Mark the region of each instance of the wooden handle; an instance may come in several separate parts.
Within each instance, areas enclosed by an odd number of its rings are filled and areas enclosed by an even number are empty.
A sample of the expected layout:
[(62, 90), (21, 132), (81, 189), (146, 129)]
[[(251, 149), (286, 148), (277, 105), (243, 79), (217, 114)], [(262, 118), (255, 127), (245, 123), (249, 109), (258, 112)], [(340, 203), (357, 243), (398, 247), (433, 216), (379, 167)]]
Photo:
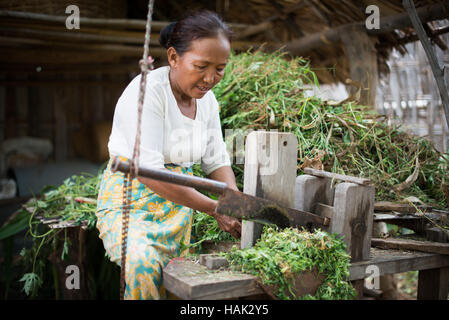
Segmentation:
[[(138, 176), (175, 184), (180, 185), (191, 187), (202, 190), (209, 191), (215, 194), (219, 195), (223, 194), (228, 187), (226, 183), (217, 181), (215, 180), (197, 177), (177, 173), (162, 169), (150, 169), (138, 168)], [(125, 173), (129, 173), (130, 166), (128, 162), (123, 162), (116, 158), (114, 158), (111, 168), (113, 172), (118, 171)]]

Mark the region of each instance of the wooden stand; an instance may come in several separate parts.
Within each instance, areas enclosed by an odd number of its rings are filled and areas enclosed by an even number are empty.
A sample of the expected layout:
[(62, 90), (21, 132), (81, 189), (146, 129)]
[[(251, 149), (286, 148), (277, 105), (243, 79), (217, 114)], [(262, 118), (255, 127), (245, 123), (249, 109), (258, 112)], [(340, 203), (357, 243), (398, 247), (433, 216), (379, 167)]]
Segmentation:
[[(317, 171), (316, 176), (308, 175), (304, 175), (298, 176), (296, 180), (295, 203), (295, 208), (301, 210), (311, 212), (331, 219), (331, 223), (326, 231), (339, 234), (343, 239), (347, 246), (347, 251), (351, 256), (351, 262), (355, 262), (370, 259), (371, 234), (373, 219), (375, 190), (374, 187), (367, 185), (365, 180), (360, 179), (360, 184), (349, 182), (342, 182), (333, 187), (332, 175), (327, 176), (321, 171)], [(364, 279), (353, 280), (353, 285), (360, 299), (363, 294), (363, 285)], [(345, 176), (339, 175), (334, 175), (336, 178), (358, 182), (358, 178), (352, 177), (345, 178)], [(314, 174), (316, 170), (308, 170), (307, 172)]]
[[(418, 294), (418, 299), (447, 299), (449, 255), (417, 252), (412, 253), (395, 250), (384, 250), (371, 248), (375, 190), (366, 179), (337, 175), (324, 171), (316, 172), (307, 169), (307, 174), (296, 177), (296, 160), (297, 140), (293, 134), (283, 133), (253, 132), (247, 138), (244, 183), (244, 192), (250, 194), (276, 201), (283, 205), (310, 212), (330, 218), (331, 222), (326, 231), (342, 236), (347, 246), (347, 251), (351, 256), (350, 279), (358, 294), (358, 298), (362, 298), (364, 279), (372, 275), (366, 271), (373, 266), (377, 267), (379, 276), (416, 270), (420, 270)], [(210, 256), (203, 256), (201, 265), (186, 259), (176, 259), (169, 263), (163, 271), (163, 284), (167, 290), (184, 299), (226, 299), (257, 295), (264, 292), (257, 284), (257, 278), (246, 274), (227, 271), (224, 257)], [(241, 248), (251, 247), (260, 236), (261, 226), (253, 222), (243, 221)]]

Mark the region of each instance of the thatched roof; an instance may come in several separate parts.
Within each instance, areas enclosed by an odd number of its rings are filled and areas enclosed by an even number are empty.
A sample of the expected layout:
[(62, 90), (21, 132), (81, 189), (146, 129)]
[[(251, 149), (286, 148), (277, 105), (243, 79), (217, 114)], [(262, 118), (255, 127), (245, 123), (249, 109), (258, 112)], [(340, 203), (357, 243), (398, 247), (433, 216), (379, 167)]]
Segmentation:
[[(250, 0), (246, 1), (232, 0), (214, 2), (213, 1), (183, 1), (182, 7), (177, 1), (167, 1), (159, 3), (155, 14), (164, 19), (174, 19), (183, 15), (186, 8), (206, 8), (217, 11), (225, 17), (226, 21), (233, 23), (240, 23), (261, 27), (261, 31), (246, 37), (238, 37), (238, 39), (258, 43), (264, 42), (284, 45), (330, 29), (334, 29), (349, 24), (364, 24), (369, 14), (365, 13), (368, 6), (374, 5), (379, 8), (381, 20), (398, 15), (407, 15), (400, 0)], [(310, 50), (302, 50), (296, 54), (309, 57), (322, 82), (344, 81), (348, 76), (349, 63), (347, 60), (341, 43), (337, 41), (327, 45), (322, 45)], [(396, 48), (401, 52), (405, 52), (405, 43), (418, 40), (414, 30), (409, 25), (398, 29), (376, 34), (370, 34), (377, 50), (379, 70), (382, 74), (388, 72), (386, 61), (392, 48)], [(446, 2), (446, 5), (438, 18), (449, 17), (449, 6), (448, 1), (426, 0), (414, 0), (417, 9)], [(441, 39), (436, 35), (432, 39), (444, 49), (445, 46)], [(432, 35), (432, 23), (428, 27), (428, 33)], [(331, 67), (332, 71), (325, 71)]]
[[(326, 83), (345, 80), (349, 75), (349, 63), (339, 36), (346, 31), (345, 26), (352, 25), (364, 28), (365, 21), (368, 16), (365, 12), (367, 6), (376, 5), (380, 9), (381, 31), (375, 30), (368, 32), (377, 52), (379, 71), (383, 73), (388, 72), (385, 61), (392, 48), (405, 50), (404, 43), (417, 40), (400, 0), (221, 0), (217, 1), (199, 0), (185, 0), (181, 3), (176, 0), (155, 1), (151, 55), (164, 58), (165, 52), (158, 44), (157, 39), (159, 30), (170, 21), (178, 19), (185, 14), (186, 9), (194, 9), (205, 8), (219, 12), (232, 27), (236, 37), (233, 46), (237, 51), (259, 46), (264, 43), (268, 51), (284, 46), (293, 54), (309, 57), (321, 81)], [(0, 57), (0, 64), (13, 64), (22, 65), (28, 54), (14, 51), (27, 50), (33, 53), (37, 63), (58, 64), (84, 64), (88, 63), (135, 64), (135, 60), (141, 55), (142, 50), (144, 23), (148, 0), (127, 1), (127, 15), (122, 17), (129, 20), (95, 19), (95, 14), (81, 17), (82, 29), (68, 32), (62, 22), (67, 15), (60, 14), (60, 20), (48, 21), (8, 15), (3, 10), (3, 16), (0, 20), (0, 35), (5, 49)], [(425, 22), (449, 17), (449, 1), (423, 0), (414, 0), (418, 10), (431, 6), (422, 12)], [(445, 47), (438, 35), (449, 30), (433, 30), (430, 22), (426, 27), (429, 34), (438, 45)], [(108, 0), (118, 2), (123, 6), (124, 0)], [(30, 22), (34, 22), (31, 29)]]

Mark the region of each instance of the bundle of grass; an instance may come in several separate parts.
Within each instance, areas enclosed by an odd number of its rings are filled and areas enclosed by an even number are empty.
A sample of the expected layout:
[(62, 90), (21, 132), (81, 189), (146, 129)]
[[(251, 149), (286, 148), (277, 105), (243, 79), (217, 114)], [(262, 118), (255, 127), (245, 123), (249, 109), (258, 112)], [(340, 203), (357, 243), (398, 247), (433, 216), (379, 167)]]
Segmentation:
[[(449, 154), (440, 154), (428, 140), (411, 135), (398, 127), (388, 126), (383, 116), (365, 106), (358, 105), (352, 101), (337, 103), (323, 100), (317, 97), (308, 95), (306, 90), (313, 86), (319, 86), (318, 79), (306, 60), (298, 57), (286, 59), (285, 54), (278, 52), (270, 53), (256, 52), (231, 55), (222, 80), (213, 90), (221, 106), (220, 114), (223, 132), (227, 129), (237, 129), (243, 131), (276, 129), (280, 132), (292, 132), (298, 137), (298, 175), (303, 173), (302, 168), (316, 158), (326, 171), (368, 178), (373, 182), (376, 189), (376, 201), (404, 201), (411, 196), (415, 197), (426, 203), (439, 208), (449, 207), (449, 179), (447, 172), (449, 165)], [(195, 216), (195, 228), (202, 236), (196, 239), (207, 239), (215, 242), (236, 240), (220, 230), (214, 220), (202, 213), (197, 212)], [(243, 164), (233, 164), (233, 168), (239, 188), (243, 190)], [(197, 164), (194, 168), (195, 175), (202, 175), (201, 168)], [(211, 234), (207, 231), (211, 228), (219, 232)], [(234, 153), (233, 158), (243, 155)]]
[[(292, 228), (279, 229), (275, 227), (265, 226), (261, 237), (252, 248), (240, 249), (235, 248), (226, 253), (222, 253), (230, 263), (232, 268), (258, 276), (264, 288), (273, 294), (275, 298), (285, 300), (304, 299), (339, 300), (354, 299), (355, 291), (349, 281), (349, 268), (350, 258), (345, 250), (346, 246), (343, 241), (334, 235), (330, 235), (323, 231), (318, 230), (312, 233)], [(308, 280), (305, 277), (308, 273), (312, 273)]]

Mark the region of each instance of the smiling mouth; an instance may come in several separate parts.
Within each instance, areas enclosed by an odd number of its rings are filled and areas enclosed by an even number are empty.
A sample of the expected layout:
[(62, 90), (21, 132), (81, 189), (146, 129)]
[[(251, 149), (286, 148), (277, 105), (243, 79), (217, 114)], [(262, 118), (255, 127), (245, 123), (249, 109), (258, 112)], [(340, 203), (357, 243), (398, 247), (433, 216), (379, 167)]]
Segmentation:
[(206, 92), (210, 90), (212, 88), (208, 87), (197, 86), (196, 88), (197, 88), (202, 92)]

